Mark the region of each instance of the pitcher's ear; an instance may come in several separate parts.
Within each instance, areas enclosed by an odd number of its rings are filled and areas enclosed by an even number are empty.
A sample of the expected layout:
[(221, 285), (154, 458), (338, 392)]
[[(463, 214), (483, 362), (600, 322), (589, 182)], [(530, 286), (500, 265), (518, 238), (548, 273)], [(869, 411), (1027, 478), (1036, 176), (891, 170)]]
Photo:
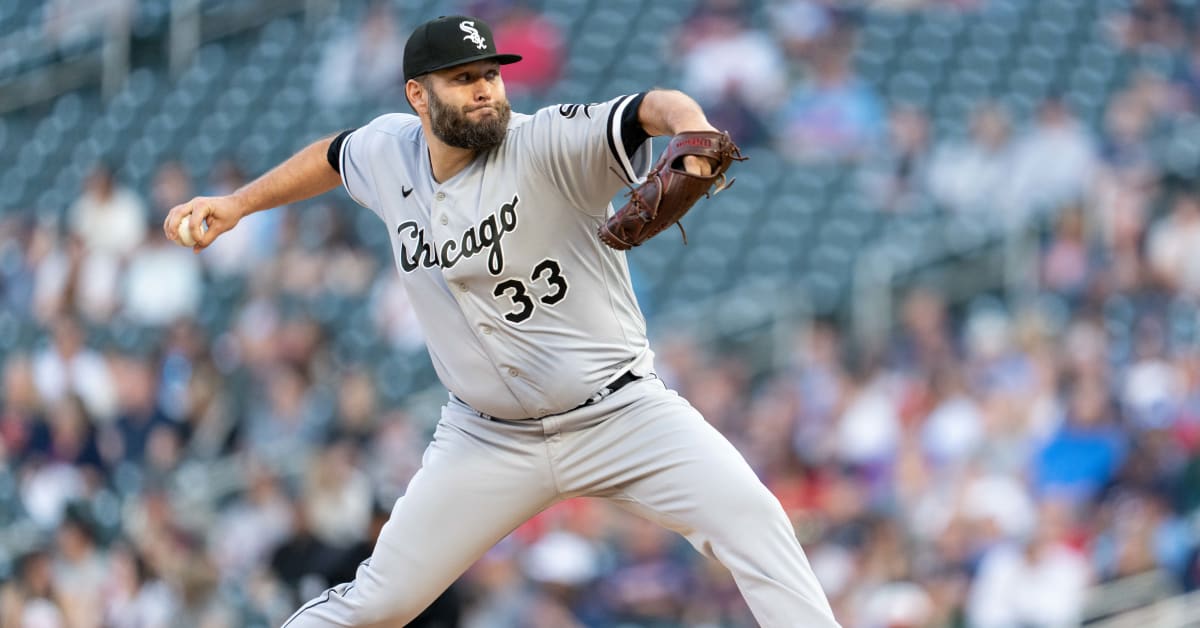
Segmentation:
[(417, 78), (406, 80), (405, 89), (405, 97), (410, 107), (419, 115), (427, 112), (428, 106), (426, 92), (428, 85), (426, 81), (423, 81)]

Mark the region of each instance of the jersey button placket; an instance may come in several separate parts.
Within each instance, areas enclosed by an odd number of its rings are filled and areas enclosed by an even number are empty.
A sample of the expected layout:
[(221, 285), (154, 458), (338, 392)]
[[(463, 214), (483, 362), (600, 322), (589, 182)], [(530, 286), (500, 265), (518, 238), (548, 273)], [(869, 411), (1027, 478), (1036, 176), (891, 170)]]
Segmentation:
[(446, 194), (439, 190), (434, 197), (434, 212), (437, 216), (438, 222), (443, 226), (448, 225), (449, 220), (444, 203), (446, 199)]

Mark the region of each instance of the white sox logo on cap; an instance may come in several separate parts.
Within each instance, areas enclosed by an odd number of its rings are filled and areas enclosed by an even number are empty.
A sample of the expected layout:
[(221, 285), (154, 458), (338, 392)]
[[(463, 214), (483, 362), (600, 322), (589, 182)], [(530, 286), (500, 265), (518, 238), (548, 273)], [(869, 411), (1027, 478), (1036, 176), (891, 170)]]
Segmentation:
[(459, 24), (459, 29), (468, 34), (462, 39), (471, 41), (478, 49), (483, 50), (487, 49), (485, 37), (482, 37), (474, 25), (474, 21), (464, 21)]

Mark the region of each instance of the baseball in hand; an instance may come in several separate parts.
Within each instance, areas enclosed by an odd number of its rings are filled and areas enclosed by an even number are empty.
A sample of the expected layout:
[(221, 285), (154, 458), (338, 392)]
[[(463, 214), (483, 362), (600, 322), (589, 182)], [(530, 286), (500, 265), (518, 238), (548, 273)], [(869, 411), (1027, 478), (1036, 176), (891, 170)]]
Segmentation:
[(181, 245), (189, 247), (193, 247), (196, 243), (190, 231), (190, 215), (183, 217), (178, 226), (177, 233)]

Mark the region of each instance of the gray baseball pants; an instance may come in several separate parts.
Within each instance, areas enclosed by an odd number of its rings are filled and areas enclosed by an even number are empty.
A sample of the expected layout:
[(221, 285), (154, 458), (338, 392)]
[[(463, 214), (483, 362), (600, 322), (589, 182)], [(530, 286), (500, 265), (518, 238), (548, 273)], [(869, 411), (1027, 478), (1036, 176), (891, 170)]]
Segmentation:
[(683, 535), (697, 550), (727, 566), (757, 621), (766, 628), (838, 626), (780, 503), (759, 480), (738, 451), (685, 400), (654, 377), (633, 382), (591, 405), (539, 420), (504, 421), (485, 418), (455, 399), (447, 404), (419, 469), (382, 530), (371, 558), (359, 567), (354, 581), (334, 587), (302, 606), (282, 628), (401, 626), (414, 618), (485, 552), (525, 521), (558, 501), (577, 496), (603, 497)]

